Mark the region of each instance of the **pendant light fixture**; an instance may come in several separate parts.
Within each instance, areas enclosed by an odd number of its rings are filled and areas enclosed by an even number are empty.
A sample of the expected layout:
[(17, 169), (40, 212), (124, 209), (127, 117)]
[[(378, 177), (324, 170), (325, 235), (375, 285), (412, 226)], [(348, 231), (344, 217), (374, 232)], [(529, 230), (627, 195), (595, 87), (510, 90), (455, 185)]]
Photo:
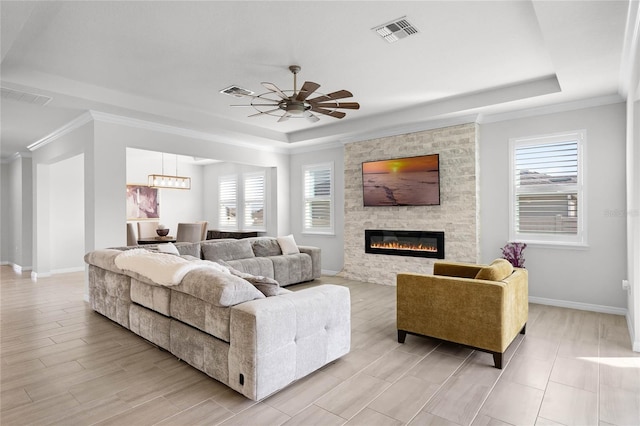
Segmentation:
[(150, 187), (170, 189), (180, 189), (191, 190), (191, 177), (178, 176), (177, 163), (178, 165), (178, 157), (176, 153), (175, 158), (175, 175), (164, 175), (164, 153), (162, 153), (162, 174), (154, 174), (148, 175), (148, 186)]

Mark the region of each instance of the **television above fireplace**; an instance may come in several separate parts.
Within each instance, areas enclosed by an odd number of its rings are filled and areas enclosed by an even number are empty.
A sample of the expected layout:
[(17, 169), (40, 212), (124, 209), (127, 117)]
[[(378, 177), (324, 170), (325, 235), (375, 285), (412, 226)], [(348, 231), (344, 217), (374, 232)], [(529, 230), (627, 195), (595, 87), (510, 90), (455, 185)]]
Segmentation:
[(362, 164), (363, 200), (365, 207), (374, 206), (423, 206), (440, 205), (439, 154), (428, 155), (364, 162)]

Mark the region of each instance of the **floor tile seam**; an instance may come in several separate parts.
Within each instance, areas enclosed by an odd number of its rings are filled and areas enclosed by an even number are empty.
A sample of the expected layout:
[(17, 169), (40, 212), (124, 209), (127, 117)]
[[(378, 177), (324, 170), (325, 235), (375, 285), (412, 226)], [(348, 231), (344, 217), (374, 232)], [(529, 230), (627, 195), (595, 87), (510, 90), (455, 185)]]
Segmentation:
[[(513, 354), (506, 363), (500, 371), (498, 376), (486, 394), (471, 420), (468, 425), (474, 424), (473, 423), (482, 410), (486, 402), (489, 398), (494, 390), (497, 384), (500, 380), (505, 372), (506, 368), (510, 365), (513, 359), (516, 355), (526, 337), (524, 337), (518, 342)], [(534, 389), (534, 388), (526, 385), (522, 385)], [(540, 406), (543, 404), (541, 400)], [(505, 423), (503, 420), (497, 419)], [(540, 407), (537, 408), (539, 412)]]
[[(431, 396), (419, 409), (406, 423), (407, 424), (411, 423), (424, 409), (428, 405), (431, 400), (438, 395), (443, 388), (467, 362), (468, 359), (474, 354), (475, 350), (469, 353), (466, 358), (463, 359), (455, 370), (451, 372), (447, 378), (440, 384), (436, 390)], [(433, 353), (441, 344), (441, 343), (432, 350)], [(470, 423), (471, 424), (475, 418), (475, 415)], [(451, 356), (450, 354), (446, 356)]]
[[(555, 349), (555, 354), (553, 358), (553, 363), (551, 367), (548, 379), (543, 391), (543, 397), (537, 411), (536, 415), (536, 419), (541, 418), (540, 413), (545, 400), (548, 394), (547, 394), (549, 386), (549, 384), (551, 381), (551, 377), (553, 373), (553, 370), (556, 364), (556, 362), (560, 348), (559, 344)], [(545, 419), (547, 418), (545, 417), (541, 417)], [(547, 419), (553, 421), (555, 421), (551, 419)]]
[[(374, 401), (402, 378), (405, 377), (410, 369), (408, 369), (394, 381), (390, 382), (383, 379), (379, 379), (389, 384), (387, 386), (374, 396), (359, 410), (347, 419), (337, 414), (332, 413), (346, 420), (344, 424), (351, 420), (367, 408)], [(397, 348), (389, 350), (385, 353), (351, 376), (343, 381), (343, 383), (351, 379), (361, 373), (373, 378), (378, 378), (365, 373), (364, 371), (383, 357), (397, 349)], [(411, 368), (412, 368), (423, 360), (437, 348), (441, 344), (439, 344), (426, 354), (419, 358)], [(317, 401), (325, 395), (323, 395), (312, 402), (310, 405), (315, 405)], [(400, 421), (401, 420), (385, 415), (387, 417)], [(308, 407), (308, 406), (301, 410), (302, 411)], [(321, 409), (323, 407), (317, 406)]]
[[(352, 379), (361, 373), (373, 378), (377, 378), (368, 374), (364, 373), (364, 369), (365, 370), (388, 354), (395, 350), (395, 348), (387, 351), (350, 376), (344, 379), (337, 377), (342, 382), (336, 386), (339, 386), (343, 384)], [(396, 382), (389, 382), (383, 379), (379, 379), (389, 384), (390, 385), (386, 387), (370, 401), (360, 410), (348, 419), (346, 419), (338, 414), (331, 413), (346, 420), (343, 424), (349, 421), (356, 416), (366, 408), (367, 408), (369, 404), (395, 383)], [(311, 406), (315, 405), (319, 408), (324, 410), (324, 408), (315, 404), (327, 394), (326, 392), (315, 399), (305, 406), (291, 417), (291, 418), (305, 410)], [(420, 362), (426, 355), (417, 361)], [(267, 405), (272, 406), (267, 403)]]

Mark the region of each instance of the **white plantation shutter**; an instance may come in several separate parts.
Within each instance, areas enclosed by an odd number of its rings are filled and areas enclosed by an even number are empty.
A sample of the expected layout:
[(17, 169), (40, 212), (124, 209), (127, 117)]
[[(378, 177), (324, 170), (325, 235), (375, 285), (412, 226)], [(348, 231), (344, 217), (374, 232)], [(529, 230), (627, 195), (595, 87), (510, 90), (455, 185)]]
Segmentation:
[(511, 140), (512, 171), (511, 176), (512, 185), (511, 208), (511, 240), (551, 243), (585, 243), (585, 236), (583, 227), (584, 219), (584, 206), (582, 168), (581, 159), (583, 147), (584, 132), (573, 132), (569, 133), (535, 138)]
[(219, 226), (221, 229), (238, 230), (237, 210), (237, 178), (234, 174), (230, 176), (223, 176), (219, 177)]
[(256, 173), (248, 173), (244, 175), (244, 224), (243, 229), (265, 230), (265, 172), (258, 172)]
[(304, 200), (303, 231), (311, 233), (333, 233), (333, 167), (331, 162), (322, 164), (303, 166), (303, 182)]

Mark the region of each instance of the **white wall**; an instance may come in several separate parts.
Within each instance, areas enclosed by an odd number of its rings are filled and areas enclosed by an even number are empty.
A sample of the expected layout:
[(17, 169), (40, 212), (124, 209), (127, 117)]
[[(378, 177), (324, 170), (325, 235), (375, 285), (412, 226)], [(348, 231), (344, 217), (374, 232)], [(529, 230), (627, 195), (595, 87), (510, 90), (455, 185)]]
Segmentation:
[(9, 193), (10, 184), (9, 163), (2, 161), (0, 164), (0, 264), (9, 264), (9, 238), (11, 226), (10, 204)]
[[(193, 222), (205, 220), (203, 205), (204, 193), (203, 166), (188, 164), (179, 155), (178, 160), (178, 175), (191, 177), (192, 190), (159, 189), (159, 211), (160, 215), (159, 222), (170, 229), (170, 234), (175, 236), (178, 222)], [(159, 152), (127, 148), (126, 184), (148, 185), (148, 174), (159, 174), (162, 170), (163, 154)], [(164, 174), (175, 174), (176, 156), (172, 154), (164, 154)], [(126, 235), (124, 224), (122, 228), (123, 235)]]
[[(62, 136), (53, 143), (48, 144), (33, 152), (33, 219), (28, 229), (33, 229), (33, 271), (36, 277), (50, 275), (54, 269), (64, 270), (84, 267), (82, 256), (94, 247), (86, 244), (87, 235), (85, 226), (82, 231), (72, 232), (62, 235), (58, 233), (56, 220), (60, 220), (72, 229), (79, 230), (66, 218), (64, 204), (57, 202), (55, 198), (61, 196), (73, 202), (75, 206), (81, 199), (84, 205), (75, 207), (83, 213), (83, 223), (87, 223), (87, 203), (91, 203), (96, 195), (95, 191), (87, 192), (86, 176), (93, 168), (90, 163), (88, 168), (86, 164), (92, 155), (81, 155), (85, 150), (90, 152), (93, 141), (94, 123), (87, 123)], [(54, 257), (62, 244), (63, 250), (68, 248), (75, 254), (73, 260)], [(69, 174), (64, 169), (66, 163), (70, 167)], [(68, 184), (72, 180), (82, 181)], [(66, 195), (58, 195), (64, 191)], [(52, 171), (55, 179), (51, 178)], [(102, 157), (103, 162), (108, 160)], [(70, 162), (65, 162), (73, 158)], [(52, 210), (54, 215), (52, 220)]]
[(526, 267), (529, 271), (529, 296), (534, 298), (573, 302), (576, 307), (585, 304), (605, 311), (612, 307), (614, 312), (621, 313), (627, 308), (627, 292), (622, 290), (621, 282), (626, 276), (626, 242), (625, 149), (625, 110), (624, 103), (485, 124), (480, 126), (480, 210), (481, 258), (485, 263), (500, 256), (500, 249), (508, 240), (509, 167), (508, 146), (510, 138), (548, 134), (571, 130), (586, 129), (586, 192), (588, 248), (554, 248), (529, 245), (525, 251)]
[[(343, 146), (331, 148), (300, 153), (291, 155), (290, 163), (291, 167), (291, 179), (289, 196), (291, 200), (291, 230), (297, 243), (301, 245), (310, 245), (322, 248), (322, 268), (324, 273), (334, 274), (343, 270), (344, 260), (344, 151)], [(328, 162), (332, 162), (334, 169), (334, 204), (335, 235), (302, 234), (303, 224), (303, 179), (302, 166)]]
[(6, 193), (3, 197), (7, 204), (5, 210), (7, 215), (5, 220), (10, 224), (6, 229), (6, 234), (3, 235), (3, 240), (6, 239), (6, 261), (19, 270), (27, 270), (32, 268), (32, 229), (31, 225), (32, 213), (32, 159), (25, 155), (19, 155), (2, 167), (7, 170), (2, 174), (8, 181), (2, 186)]
[(84, 244), (84, 156), (83, 154), (57, 162), (49, 166), (49, 217), (51, 265), (51, 273), (57, 273), (84, 270), (83, 257), (85, 253)]

